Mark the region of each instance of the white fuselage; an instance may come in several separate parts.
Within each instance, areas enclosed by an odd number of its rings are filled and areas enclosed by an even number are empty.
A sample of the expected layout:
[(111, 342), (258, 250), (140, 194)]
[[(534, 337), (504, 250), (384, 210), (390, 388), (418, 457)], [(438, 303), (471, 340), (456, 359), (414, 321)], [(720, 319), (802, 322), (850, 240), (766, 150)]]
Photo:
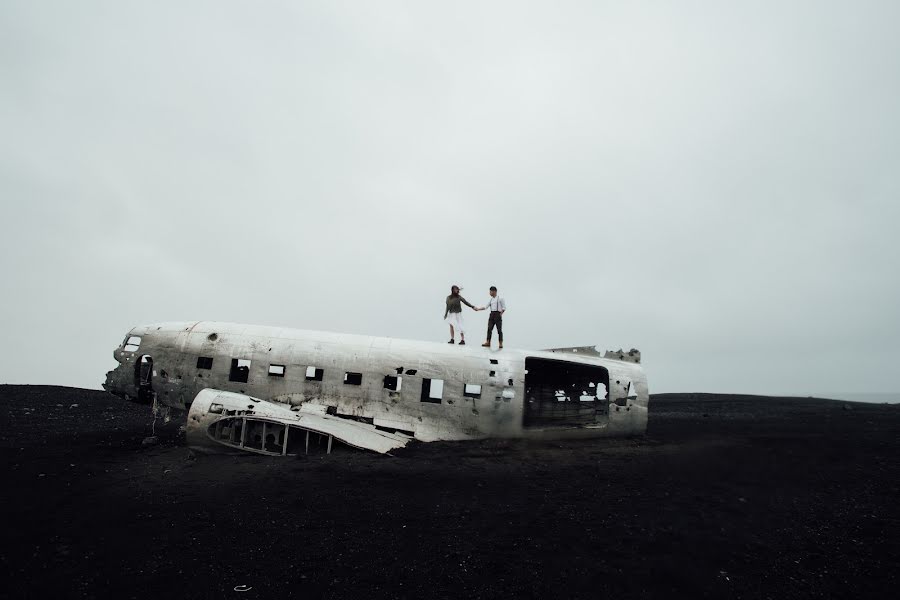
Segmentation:
[(640, 365), (621, 360), (545, 351), (501, 350), (427, 342), (214, 322), (185, 322), (135, 327), (113, 354), (120, 365), (107, 375), (106, 390), (124, 398), (156, 402), (186, 411), (200, 391), (211, 388), (295, 406), (320, 405), (331, 414), (363, 420), (381, 428), (407, 432), (424, 441), (495, 437), (546, 437), (628, 435), (646, 432), (648, 393), (646, 377)]

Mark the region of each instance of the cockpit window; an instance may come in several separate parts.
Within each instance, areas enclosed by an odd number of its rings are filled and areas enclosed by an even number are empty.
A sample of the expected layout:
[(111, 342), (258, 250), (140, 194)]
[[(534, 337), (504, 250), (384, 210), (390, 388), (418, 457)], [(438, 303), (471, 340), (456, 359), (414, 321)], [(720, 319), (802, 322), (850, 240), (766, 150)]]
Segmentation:
[(141, 342), (141, 337), (137, 336), (130, 336), (126, 341), (124, 348), (124, 351), (132, 352), (138, 350)]

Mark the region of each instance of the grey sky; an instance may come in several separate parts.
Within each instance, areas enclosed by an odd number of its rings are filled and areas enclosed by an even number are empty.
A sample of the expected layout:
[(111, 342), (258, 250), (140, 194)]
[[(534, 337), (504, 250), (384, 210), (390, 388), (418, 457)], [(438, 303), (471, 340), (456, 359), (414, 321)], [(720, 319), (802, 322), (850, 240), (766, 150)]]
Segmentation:
[[(507, 346), (530, 348), (591, 344), (642, 349), (652, 390), (811, 394), (833, 391), (897, 392), (900, 357), (900, 108), (900, 4), (893, 1), (456, 2), (7, 2), (0, 4), (0, 263), (2, 270), (0, 381), (98, 387), (124, 334), (134, 325), (167, 320), (219, 320), (444, 341), (443, 298), (457, 281), (470, 301), (483, 303), (491, 283), (508, 299)], [(483, 336), (485, 313), (465, 313), (473, 342)]]

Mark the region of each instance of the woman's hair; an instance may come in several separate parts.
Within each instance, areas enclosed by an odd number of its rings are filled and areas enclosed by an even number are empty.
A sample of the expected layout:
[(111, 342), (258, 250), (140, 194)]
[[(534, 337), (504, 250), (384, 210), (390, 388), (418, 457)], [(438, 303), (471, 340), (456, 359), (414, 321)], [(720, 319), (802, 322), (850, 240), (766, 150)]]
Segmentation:
[(460, 289), (459, 286), (455, 285), (452, 285), (451, 288), (451, 295), (455, 293), (459, 293)]

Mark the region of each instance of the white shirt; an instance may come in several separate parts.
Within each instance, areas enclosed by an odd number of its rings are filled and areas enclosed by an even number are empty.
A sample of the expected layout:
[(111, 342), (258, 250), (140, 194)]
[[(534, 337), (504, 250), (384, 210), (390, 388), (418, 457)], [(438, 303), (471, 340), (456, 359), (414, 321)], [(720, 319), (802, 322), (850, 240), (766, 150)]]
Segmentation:
[(498, 296), (490, 298), (488, 302), (484, 308), (491, 311), (506, 311), (506, 304), (504, 299)]

